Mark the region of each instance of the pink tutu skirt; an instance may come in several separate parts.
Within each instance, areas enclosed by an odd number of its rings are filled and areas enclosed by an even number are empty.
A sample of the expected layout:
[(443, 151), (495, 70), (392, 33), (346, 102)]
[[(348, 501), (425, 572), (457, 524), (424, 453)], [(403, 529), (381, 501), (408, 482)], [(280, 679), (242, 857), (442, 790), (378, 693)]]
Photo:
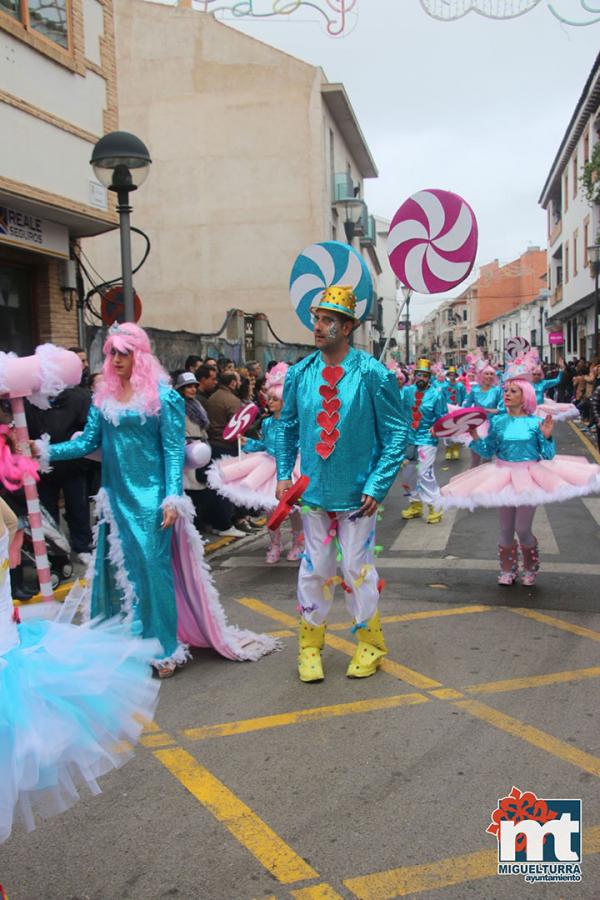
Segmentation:
[[(275, 496), (277, 481), (276, 459), (264, 451), (243, 454), (238, 457), (222, 457), (215, 461), (208, 470), (207, 477), (209, 485), (221, 495), (237, 505), (268, 510), (274, 509), (278, 502)], [(291, 480), (295, 481), (300, 477), (300, 471), (298, 461)]]
[(559, 455), (552, 460), (531, 461), (511, 463), (499, 460), (484, 464), (453, 477), (441, 491), (443, 508), (459, 507), (472, 510), (477, 507), (493, 507), (531, 505), (535, 506), (600, 492), (600, 466), (592, 463), (580, 456)]
[(576, 406), (571, 403), (560, 403), (556, 402), (550, 398), (544, 397), (544, 402), (536, 407), (535, 415), (543, 418), (549, 414), (557, 421), (562, 421), (578, 417), (580, 414)]

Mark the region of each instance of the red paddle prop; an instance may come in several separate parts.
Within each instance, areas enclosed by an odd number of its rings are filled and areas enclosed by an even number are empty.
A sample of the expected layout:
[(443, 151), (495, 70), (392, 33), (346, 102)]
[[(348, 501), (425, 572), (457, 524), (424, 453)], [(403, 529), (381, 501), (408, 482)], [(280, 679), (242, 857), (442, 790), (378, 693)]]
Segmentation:
[(485, 409), (481, 407), (469, 407), (454, 410), (436, 420), (433, 426), (433, 431), (437, 437), (446, 438), (450, 438), (467, 433), (471, 427), (477, 427), (483, 424), (487, 419), (487, 414)]
[(310, 482), (309, 476), (301, 475), (299, 479), (285, 492), (278, 505), (271, 515), (267, 523), (267, 528), (272, 531), (277, 530), (283, 523), (292, 511), (294, 506), (298, 503), (308, 486)]

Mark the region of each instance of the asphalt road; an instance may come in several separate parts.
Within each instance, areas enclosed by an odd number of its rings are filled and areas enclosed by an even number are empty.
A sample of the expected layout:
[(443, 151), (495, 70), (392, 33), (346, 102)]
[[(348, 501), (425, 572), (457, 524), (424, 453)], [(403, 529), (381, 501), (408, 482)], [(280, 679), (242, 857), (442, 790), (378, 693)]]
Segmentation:
[[(326, 679), (321, 684), (301, 685), (295, 673), (295, 564), (264, 565), (264, 536), (239, 542), (210, 557), (228, 619), (242, 626), (281, 633), (283, 650), (257, 663), (233, 663), (199, 650), (192, 664), (162, 686), (157, 718), (131, 763), (104, 779), (101, 797), (84, 797), (70, 812), (45, 822), (30, 835), (18, 830), (0, 850), (0, 878), (11, 900), (211, 900), (377, 898), (416, 896), (431, 898), (597, 897), (600, 880), (600, 738), (598, 704), (600, 621), (600, 497), (572, 501), (537, 512), (535, 528), (540, 538), (542, 569), (534, 589), (496, 586), (496, 515), (492, 510), (448, 515), (440, 526), (401, 521), (402, 490), (399, 485), (391, 492), (378, 534), (380, 575), (387, 580), (380, 607), (390, 654), (376, 677), (360, 681), (347, 680), (344, 672), (354, 644), (341, 595), (337, 595), (324, 656)], [(497, 801), (515, 786), (543, 798), (581, 798), (583, 805), (582, 883), (526, 885), (521, 875), (497, 875), (497, 841), (486, 830)], [(569, 426), (560, 425), (557, 437), (560, 451), (581, 454), (587, 450)], [(466, 451), (462, 463), (439, 463), (441, 481), (465, 467)]]

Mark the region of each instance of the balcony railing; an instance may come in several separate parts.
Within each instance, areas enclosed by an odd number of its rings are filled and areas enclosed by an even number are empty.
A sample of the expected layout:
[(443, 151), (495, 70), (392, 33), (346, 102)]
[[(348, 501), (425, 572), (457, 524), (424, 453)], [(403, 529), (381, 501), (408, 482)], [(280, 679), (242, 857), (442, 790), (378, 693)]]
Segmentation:
[(335, 173), (334, 177), (333, 194), (333, 201), (352, 200), (355, 196), (354, 189), (355, 187), (350, 174), (346, 172)]
[(553, 306), (561, 302), (563, 298), (563, 288), (562, 284), (558, 284), (554, 291), (550, 296), (550, 306)]
[(365, 234), (361, 237), (360, 241), (361, 245), (369, 244), (375, 247), (377, 236), (375, 219), (373, 215), (368, 215), (365, 206), (366, 222)]

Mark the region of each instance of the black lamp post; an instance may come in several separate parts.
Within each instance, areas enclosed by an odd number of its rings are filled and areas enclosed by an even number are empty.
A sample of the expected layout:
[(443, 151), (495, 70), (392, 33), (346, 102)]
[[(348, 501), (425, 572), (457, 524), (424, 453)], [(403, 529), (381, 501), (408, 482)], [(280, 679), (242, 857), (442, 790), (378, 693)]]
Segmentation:
[(120, 235), (124, 314), (125, 321), (134, 321), (134, 310), (132, 276), (130, 218), (132, 209), (129, 203), (129, 194), (142, 185), (148, 175), (151, 159), (148, 150), (142, 141), (134, 135), (126, 132), (117, 131), (107, 134), (98, 141), (93, 150), (90, 162), (97, 178), (107, 189), (116, 192), (118, 201), (117, 208), (120, 220)]
[(593, 271), (595, 280), (594, 295), (594, 356), (598, 354), (599, 350), (599, 328), (600, 306), (599, 278), (600, 276), (600, 242), (587, 247), (588, 257), (593, 267)]

